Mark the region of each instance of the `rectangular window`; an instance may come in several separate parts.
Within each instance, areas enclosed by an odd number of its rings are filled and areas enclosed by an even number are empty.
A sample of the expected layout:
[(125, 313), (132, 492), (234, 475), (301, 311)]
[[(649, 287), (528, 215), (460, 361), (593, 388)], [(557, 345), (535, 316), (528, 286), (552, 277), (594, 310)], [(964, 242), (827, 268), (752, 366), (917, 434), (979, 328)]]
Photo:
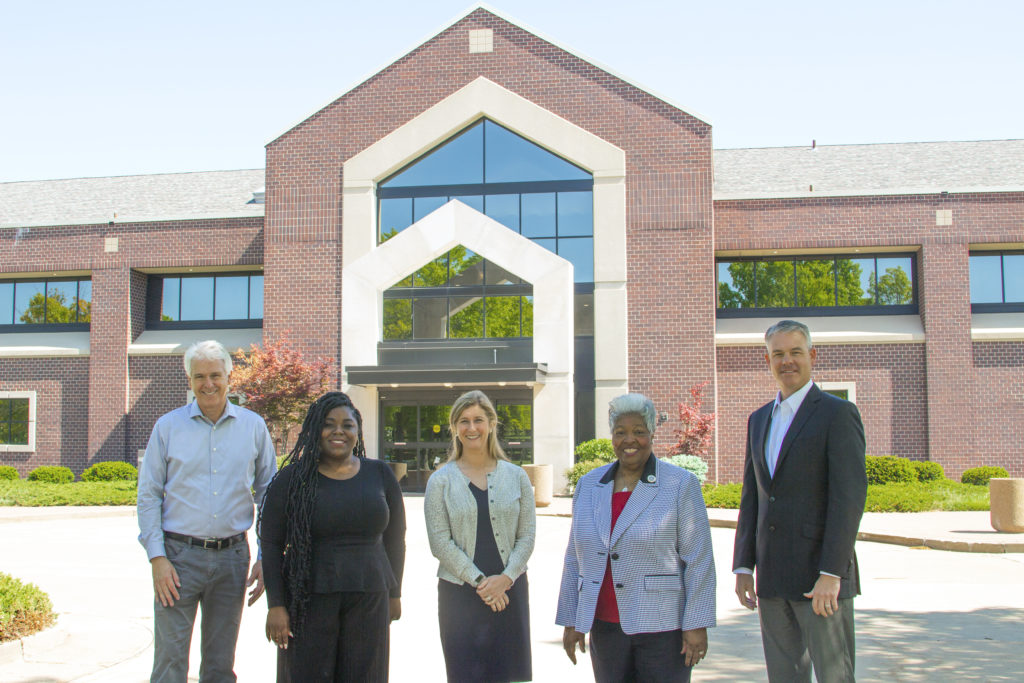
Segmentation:
[(1024, 311), (1024, 252), (994, 252), (972, 252), (969, 257), (970, 277), (970, 293), (973, 312), (1009, 312)]
[(151, 329), (172, 329), (206, 327), (259, 327), (262, 323), (264, 302), (263, 289), (264, 279), (262, 274), (246, 273), (150, 276), (147, 297), (147, 327)]
[(91, 282), (87, 279), (62, 279), (0, 281), (0, 327), (15, 326), (10, 330), (25, 331), (37, 325), (81, 325), (85, 330), (90, 320), (91, 296)]
[(794, 256), (783, 257), (721, 258), (716, 261), (718, 316), (731, 317), (794, 313), (826, 315), (853, 315), (893, 313), (916, 313), (916, 300), (914, 280), (914, 256), (909, 254), (859, 255), (854, 256), (838, 255), (808, 257)]
[(35, 452), (36, 403), (36, 391), (0, 391), (0, 452)]

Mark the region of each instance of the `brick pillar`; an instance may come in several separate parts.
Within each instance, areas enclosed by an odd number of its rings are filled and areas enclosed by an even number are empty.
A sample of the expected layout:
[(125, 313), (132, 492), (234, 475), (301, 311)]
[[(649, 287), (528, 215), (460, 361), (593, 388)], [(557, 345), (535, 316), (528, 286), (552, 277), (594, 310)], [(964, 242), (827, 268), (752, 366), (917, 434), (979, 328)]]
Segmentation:
[(969, 464), (970, 409), (973, 394), (970, 361), (972, 357), (968, 246), (966, 242), (955, 239), (927, 242), (922, 247), (919, 272), (921, 313), (925, 332), (925, 352), (929, 459), (942, 464), (948, 476), (957, 477)]
[(127, 427), (128, 379), (127, 346), (129, 342), (130, 326), (129, 306), (130, 296), (130, 272), (126, 267), (95, 267), (92, 272), (92, 287), (93, 297), (91, 311), (88, 410), (88, 462), (100, 460), (123, 460), (125, 456)]

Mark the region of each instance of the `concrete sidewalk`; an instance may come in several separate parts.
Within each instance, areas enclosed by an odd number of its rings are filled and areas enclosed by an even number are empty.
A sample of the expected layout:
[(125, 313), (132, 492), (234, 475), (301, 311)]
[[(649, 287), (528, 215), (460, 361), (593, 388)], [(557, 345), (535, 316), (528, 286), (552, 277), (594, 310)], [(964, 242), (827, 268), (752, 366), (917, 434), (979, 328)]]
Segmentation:
[[(865, 533), (884, 533), (911, 547), (865, 542), (858, 544), (865, 594), (858, 599), (858, 679), (868, 681), (926, 681), (955, 679), (1015, 682), (1024, 668), (1024, 554), (939, 552), (916, 540), (993, 543), (986, 513), (932, 513), (924, 515), (872, 515), (865, 518)], [(77, 682), (140, 683), (147, 680), (152, 659), (152, 591), (148, 564), (138, 541), (134, 507), (120, 508), (0, 508), (0, 567), (6, 572), (39, 585), (50, 594), (59, 615), (58, 625), (44, 633), (0, 647), (0, 682), (9, 683)], [(437, 632), (435, 560), (430, 556), (423, 522), (422, 497), (406, 496), (409, 533), (402, 620), (392, 626), (391, 681), (442, 681), (444, 668)], [(557, 499), (550, 507), (539, 509), (537, 545), (529, 569), (534, 681), (593, 681), (587, 654), (574, 668), (561, 650), (561, 628), (552, 623), (569, 524), (570, 499)], [(756, 615), (737, 605), (730, 568), (733, 532), (723, 527), (735, 522), (735, 511), (712, 510), (712, 534), (718, 579), (718, 626), (710, 633), (711, 653), (694, 674), (694, 681), (766, 681)], [(235, 668), (241, 682), (273, 681), (275, 650), (264, 640), (265, 600), (244, 611)], [(199, 662), (196, 636), (192, 656), (193, 681)], [(1002, 542), (1006, 548), (1024, 539)]]

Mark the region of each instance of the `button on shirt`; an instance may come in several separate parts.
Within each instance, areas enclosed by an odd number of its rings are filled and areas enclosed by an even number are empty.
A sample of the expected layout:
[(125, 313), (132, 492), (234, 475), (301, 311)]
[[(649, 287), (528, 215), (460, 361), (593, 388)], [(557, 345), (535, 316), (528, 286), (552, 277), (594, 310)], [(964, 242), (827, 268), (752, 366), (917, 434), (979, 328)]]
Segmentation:
[(781, 391), (776, 397), (771, 419), (769, 436), (766, 440), (766, 450), (765, 455), (769, 473), (774, 476), (775, 471), (782, 444), (792, 422), (804, 399), (814, 382), (809, 381), (800, 389), (784, 400), (781, 397)]
[(260, 503), (276, 469), (276, 452), (264, 420), (256, 413), (228, 402), (216, 425), (203, 415), (195, 401), (161, 416), (153, 429), (139, 473), (138, 498), (139, 541), (146, 549), (149, 559), (165, 555), (164, 530), (201, 538), (225, 538), (247, 531), (254, 521), (254, 505)]

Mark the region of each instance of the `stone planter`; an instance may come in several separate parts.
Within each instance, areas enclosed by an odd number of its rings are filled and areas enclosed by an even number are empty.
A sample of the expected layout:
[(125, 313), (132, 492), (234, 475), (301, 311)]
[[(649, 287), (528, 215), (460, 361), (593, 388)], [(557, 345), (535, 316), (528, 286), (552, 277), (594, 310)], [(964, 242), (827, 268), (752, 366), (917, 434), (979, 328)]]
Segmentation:
[(522, 466), (534, 488), (536, 507), (546, 507), (550, 505), (552, 501), (553, 491), (553, 466), (550, 464), (532, 464)]
[(1001, 532), (1024, 533), (1024, 478), (993, 478), (989, 480), (990, 494), (990, 516), (992, 528)]
[(407, 475), (408, 467), (407, 463), (401, 462), (388, 462), (388, 464), (395, 476), (397, 481), (401, 482), (403, 478)]

